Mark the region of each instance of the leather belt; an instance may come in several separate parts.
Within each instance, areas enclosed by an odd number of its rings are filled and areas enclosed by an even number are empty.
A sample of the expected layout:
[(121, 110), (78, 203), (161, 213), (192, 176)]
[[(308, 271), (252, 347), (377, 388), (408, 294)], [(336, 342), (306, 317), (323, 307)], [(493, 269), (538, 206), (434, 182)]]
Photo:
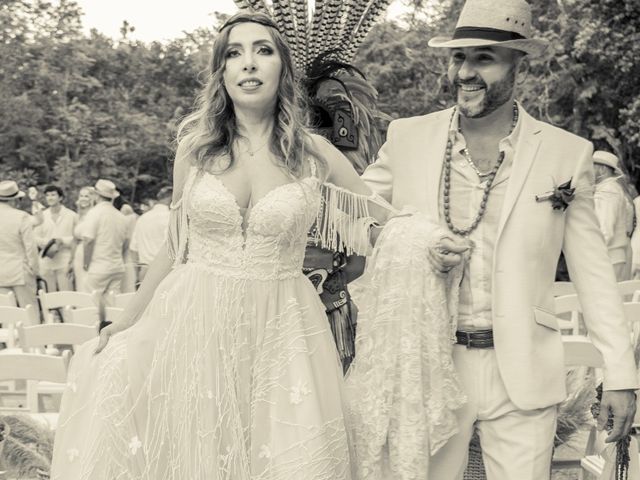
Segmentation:
[(490, 328), (486, 330), (481, 330), (465, 332), (466, 331), (456, 331), (456, 344), (465, 346), (468, 348), (494, 348), (493, 332)]

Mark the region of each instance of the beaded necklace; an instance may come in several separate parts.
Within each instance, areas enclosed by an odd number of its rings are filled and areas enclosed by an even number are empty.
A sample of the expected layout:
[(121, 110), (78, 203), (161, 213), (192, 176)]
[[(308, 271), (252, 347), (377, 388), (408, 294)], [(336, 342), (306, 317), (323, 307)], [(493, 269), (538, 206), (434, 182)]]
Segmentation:
[[(493, 169), (487, 173), (481, 173), (477, 168), (470, 158), (464, 155), (467, 160), (474, 168), (479, 177), (486, 177), (486, 184), (484, 188), (483, 195), (478, 213), (469, 227), (462, 229), (453, 225), (450, 212), (450, 193), (451, 173), (452, 153), (453, 143), (450, 136), (448, 137), (444, 162), (444, 180), (443, 199), (444, 215), (447, 226), (452, 233), (462, 236), (467, 236), (477, 228), (486, 211), (487, 203), (490, 191), (497, 173), (504, 159), (504, 152), (500, 152), (500, 154)], [(514, 130), (518, 120), (518, 107), (514, 102), (513, 111), (513, 118), (510, 133)], [(455, 114), (455, 108), (450, 121), (450, 126)]]

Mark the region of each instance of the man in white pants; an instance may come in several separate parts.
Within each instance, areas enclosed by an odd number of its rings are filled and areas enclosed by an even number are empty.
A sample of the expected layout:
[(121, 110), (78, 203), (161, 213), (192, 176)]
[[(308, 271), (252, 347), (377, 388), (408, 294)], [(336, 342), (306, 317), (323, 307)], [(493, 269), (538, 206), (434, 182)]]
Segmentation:
[(124, 255), (128, 246), (127, 233), (127, 224), (125, 216), (114, 207), (112, 202), (119, 194), (112, 181), (101, 179), (94, 186), (97, 199), (97, 204), (86, 214), (83, 224), (84, 268), (87, 272), (87, 287), (90, 292), (106, 293), (111, 292), (120, 293), (124, 270)]
[(563, 345), (554, 312), (552, 288), (560, 250), (564, 250), (571, 277), (576, 287), (592, 341), (605, 358), (604, 395), (599, 425), (603, 427), (610, 408), (614, 415), (614, 429), (608, 440), (614, 441), (629, 431), (635, 410), (635, 390), (638, 386), (632, 347), (614, 274), (594, 211), (592, 145), (582, 138), (532, 118), (515, 99), (515, 87), (524, 73), (524, 57), (542, 54), (547, 45), (531, 37), (531, 7), (523, 0), (468, 0), (462, 11), (453, 38), (432, 38), (430, 46), (449, 49), (448, 75), (457, 106), (424, 116), (393, 121), (376, 163), (369, 167), (362, 177), (373, 190), (399, 208), (410, 204), (442, 223), (450, 232), (451, 246), (431, 253), (432, 262), (444, 274), (461, 259), (458, 246), (462, 239), (473, 245), (460, 287), (458, 331), (453, 359), (470, 401), (458, 412), (459, 432), (431, 458), (427, 479), (439, 480), (463, 479), (469, 442), (475, 427), (479, 433), (488, 480), (548, 480), (558, 406), (566, 397)]

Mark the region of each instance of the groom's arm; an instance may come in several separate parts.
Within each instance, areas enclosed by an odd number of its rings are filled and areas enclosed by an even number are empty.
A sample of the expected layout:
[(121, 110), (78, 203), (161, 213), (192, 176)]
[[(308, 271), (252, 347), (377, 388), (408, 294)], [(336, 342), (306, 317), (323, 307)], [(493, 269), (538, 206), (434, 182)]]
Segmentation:
[(583, 151), (572, 181), (576, 188), (576, 197), (566, 210), (565, 234), (563, 247), (570, 275), (580, 299), (586, 325), (593, 343), (603, 356), (604, 364), (603, 396), (598, 424), (600, 429), (604, 428), (610, 410), (614, 417), (614, 426), (606, 442), (616, 441), (628, 432), (632, 424), (636, 408), (634, 390), (638, 388), (638, 378), (630, 334), (615, 276), (595, 213), (593, 195), (594, 178), (591, 143)]
[(379, 151), (375, 162), (367, 168), (361, 177), (370, 189), (377, 194), (384, 198), (387, 202), (392, 203), (393, 193), (393, 171), (394, 157), (393, 153), (395, 146), (397, 131), (397, 123), (394, 121), (390, 123), (387, 133), (387, 139)]

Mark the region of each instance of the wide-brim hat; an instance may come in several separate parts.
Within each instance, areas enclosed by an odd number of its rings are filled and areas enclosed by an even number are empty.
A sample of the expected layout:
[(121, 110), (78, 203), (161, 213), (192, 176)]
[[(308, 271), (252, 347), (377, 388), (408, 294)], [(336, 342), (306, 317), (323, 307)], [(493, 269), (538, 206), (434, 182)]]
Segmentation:
[(25, 197), (25, 193), (19, 189), (18, 184), (14, 181), (0, 181), (0, 201), (8, 201), (14, 199)]
[(532, 15), (530, 5), (524, 0), (506, 0), (499, 2), (491, 0), (467, 0), (460, 14), (454, 33), (452, 37), (436, 37), (427, 42), (429, 46), (436, 48), (457, 48), (491, 46), (498, 46), (518, 50), (535, 57), (542, 55), (549, 45), (545, 40), (532, 38)]
[(596, 164), (604, 165), (612, 168), (617, 175), (624, 175), (624, 174), (619, 165), (619, 160), (617, 156), (612, 153), (605, 151), (595, 151), (593, 154), (593, 162)]
[(95, 193), (105, 198), (111, 199), (115, 199), (120, 195), (114, 183), (108, 180), (103, 179), (99, 179), (96, 183), (94, 187)]

